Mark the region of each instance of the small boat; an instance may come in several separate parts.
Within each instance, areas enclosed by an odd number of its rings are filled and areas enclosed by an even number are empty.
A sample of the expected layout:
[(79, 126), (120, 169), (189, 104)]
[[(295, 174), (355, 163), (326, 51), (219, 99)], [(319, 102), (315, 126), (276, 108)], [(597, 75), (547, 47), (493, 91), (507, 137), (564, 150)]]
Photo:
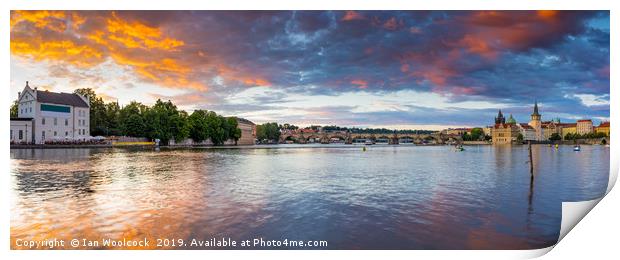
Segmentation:
[(458, 145), (456, 146), (455, 147), (455, 151), (459, 152), (460, 151), (464, 151), (465, 150), (463, 146), (462, 145)]
[(580, 151), (580, 147), (581, 146), (577, 145), (573, 147), (573, 150), (576, 151)]
[(372, 145), (373, 144), (371, 140), (366, 140), (364, 144), (367, 145)]

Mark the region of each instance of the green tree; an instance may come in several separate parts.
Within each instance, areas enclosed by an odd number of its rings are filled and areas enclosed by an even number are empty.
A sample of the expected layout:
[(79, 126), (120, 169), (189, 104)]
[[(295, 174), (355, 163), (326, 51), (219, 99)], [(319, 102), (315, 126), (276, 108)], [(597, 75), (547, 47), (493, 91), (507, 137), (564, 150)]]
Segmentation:
[(81, 88), (75, 90), (74, 93), (87, 97), (89, 99), (90, 107), (90, 123), (89, 121), (90, 129), (90, 134), (93, 136), (101, 135), (105, 135), (108, 130), (107, 127), (106, 116), (106, 107), (104, 102), (101, 97), (97, 97), (95, 92), (90, 88)]
[(144, 114), (148, 107), (136, 101), (132, 101), (131, 103), (125, 106), (119, 110), (118, 121), (122, 136), (123, 135), (135, 137), (146, 137), (146, 128), (144, 120)]
[[(265, 123), (257, 126), (256, 130), (257, 134), (257, 139), (262, 140), (266, 140), (275, 141), (279, 140), (280, 134), (279, 128), (277, 123), (273, 122), (271, 123)], [(317, 128), (319, 127), (315, 126), (313, 126)]]
[(145, 135), (145, 124), (143, 119), (141, 115), (137, 114), (132, 114), (127, 119), (123, 121), (123, 134), (127, 136), (138, 137), (144, 137)]
[(553, 133), (550, 137), (549, 140), (553, 141), (557, 141), (561, 140), (561, 136), (557, 133)]
[(17, 118), (18, 116), (18, 102), (16, 99), (12, 104), (10, 108), (10, 118)]
[(183, 111), (179, 111), (173, 103), (169, 101), (164, 102), (158, 99), (153, 107), (145, 111), (145, 119), (146, 137), (153, 139), (160, 139), (163, 144), (168, 144), (171, 139), (180, 140), (189, 137), (189, 126), (187, 113)]
[(228, 117), (230, 118), (226, 118), (226, 125), (227, 139), (232, 139), (235, 143), (236, 146), (238, 140), (241, 138), (241, 131), (238, 127), (238, 123), (237, 119), (233, 117)]
[(120, 108), (117, 102), (111, 102), (106, 104), (105, 105), (105, 125), (106, 135), (121, 135), (120, 125), (119, 120)]
[(188, 120), (190, 129), (189, 134), (190, 138), (197, 142), (201, 142), (209, 138), (209, 126), (207, 120), (208, 111), (204, 110), (196, 110), (189, 116)]
[(176, 125), (176, 132), (173, 132), (173, 137), (177, 140), (181, 140), (187, 138), (189, 135), (189, 131), (190, 129), (188, 117), (189, 117), (186, 111), (180, 110), (174, 119), (174, 121)]
[[(299, 129), (299, 127), (291, 124), (286, 123), (278, 126), (280, 127), (279, 128), (283, 130), (294, 130)], [(335, 127), (337, 126), (327, 126), (323, 128), (326, 130), (337, 130), (335, 129), (329, 129), (332, 127), (336, 128)], [(340, 130), (339, 126), (338, 129), (339, 130)]]
[(207, 113), (207, 117), (208, 133), (210, 138), (214, 145), (222, 145), (227, 139), (227, 135), (224, 124), (225, 120), (222, 116), (218, 116), (214, 111), (210, 111)]
[(517, 141), (519, 142), (523, 142), (524, 138), (523, 134), (521, 133), (519, 133), (517, 137)]
[(482, 128), (473, 128), (471, 131), (471, 140), (472, 140), (476, 141), (482, 139), (480, 138), (484, 137), (484, 132)]

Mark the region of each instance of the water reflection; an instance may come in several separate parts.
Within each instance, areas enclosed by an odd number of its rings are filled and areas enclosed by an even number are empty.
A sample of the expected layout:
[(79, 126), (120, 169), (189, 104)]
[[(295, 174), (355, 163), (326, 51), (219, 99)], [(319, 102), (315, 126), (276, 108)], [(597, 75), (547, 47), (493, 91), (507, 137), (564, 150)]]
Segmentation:
[(230, 237), (237, 240), (258, 238), (300, 240), (328, 240), (328, 249), (521, 249), (546, 247), (555, 243), (559, 234), (562, 201), (589, 200), (603, 195), (607, 184), (609, 168), (609, 149), (601, 146), (584, 146), (578, 154), (567, 146), (556, 150), (550, 147), (533, 145), (535, 182), (530, 182), (527, 146), (506, 147), (474, 146), (463, 152), (454, 152), (450, 147), (374, 146), (364, 153), (358, 146), (292, 146), (282, 149), (185, 149), (160, 151), (108, 149), (11, 150), (12, 197), (11, 218), (11, 248), (16, 239), (72, 238), (76, 237), (90, 239), (193, 238)]

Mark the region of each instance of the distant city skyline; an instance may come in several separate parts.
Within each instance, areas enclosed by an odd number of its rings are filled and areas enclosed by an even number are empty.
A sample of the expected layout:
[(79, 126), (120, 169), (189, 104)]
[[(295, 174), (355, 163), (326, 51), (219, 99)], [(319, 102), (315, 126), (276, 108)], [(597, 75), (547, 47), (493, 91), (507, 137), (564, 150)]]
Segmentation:
[(224, 115), (244, 117), (257, 123), (273, 121), (301, 126), (320, 125), (398, 129), (440, 129), (491, 125), (499, 108), (508, 117), (511, 113), (518, 122), (528, 122), (535, 99), (545, 122), (557, 118), (569, 122), (587, 118), (597, 123), (609, 120), (609, 11), (587, 11), (281, 11), (274, 12), (248, 11), (11, 11), (11, 98), (15, 99), (27, 82), (43, 90), (70, 92), (77, 88), (91, 87), (106, 100), (127, 104), (133, 100), (152, 105), (157, 98), (174, 101), (183, 110), (208, 109)]

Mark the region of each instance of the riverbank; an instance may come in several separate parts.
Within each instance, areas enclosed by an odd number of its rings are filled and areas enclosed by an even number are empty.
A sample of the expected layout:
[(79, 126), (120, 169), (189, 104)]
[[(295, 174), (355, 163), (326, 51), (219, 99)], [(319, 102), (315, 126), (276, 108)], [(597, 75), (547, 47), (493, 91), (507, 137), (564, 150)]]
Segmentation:
[(124, 147), (145, 147), (152, 148), (156, 146), (154, 142), (111, 142), (113, 143), (97, 144), (11, 144), (9, 149), (69, 149), (92, 148), (101, 148)]
[[(397, 147), (401, 146), (410, 147), (452, 146), (448, 144), (376, 144), (372, 145), (356, 144), (344, 144), (340, 143), (326, 144), (268, 144), (246, 145), (225, 145), (221, 146), (207, 145), (185, 145), (157, 146), (152, 142), (125, 142), (123, 143), (101, 144), (77, 144), (65, 145), (57, 144), (53, 145), (45, 144), (29, 144), (11, 145), (9, 149), (70, 149), (93, 148), (115, 148), (130, 147), (141, 148), (180, 149), (276, 149), (299, 148), (360, 148), (365, 147), (369, 148), (376, 147)], [(462, 145), (469, 146), (485, 146), (494, 144), (483, 141), (465, 141)], [(580, 145), (601, 145), (600, 143), (592, 142), (579, 142)], [(552, 145), (551, 141), (544, 143), (537, 143), (532, 145)], [(574, 145), (574, 142), (562, 142), (558, 145)], [(526, 144), (512, 144), (516, 146), (524, 145)]]

